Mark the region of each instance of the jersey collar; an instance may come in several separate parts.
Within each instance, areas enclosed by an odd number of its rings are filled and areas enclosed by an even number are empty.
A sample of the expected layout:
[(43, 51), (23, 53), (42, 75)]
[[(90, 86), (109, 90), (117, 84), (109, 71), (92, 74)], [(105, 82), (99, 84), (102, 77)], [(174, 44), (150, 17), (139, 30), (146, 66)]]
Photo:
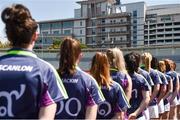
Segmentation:
[(13, 48), (7, 51), (8, 56), (9, 55), (19, 55), (30, 56), (36, 58), (38, 57), (34, 54), (34, 52), (26, 49), (18, 48)]

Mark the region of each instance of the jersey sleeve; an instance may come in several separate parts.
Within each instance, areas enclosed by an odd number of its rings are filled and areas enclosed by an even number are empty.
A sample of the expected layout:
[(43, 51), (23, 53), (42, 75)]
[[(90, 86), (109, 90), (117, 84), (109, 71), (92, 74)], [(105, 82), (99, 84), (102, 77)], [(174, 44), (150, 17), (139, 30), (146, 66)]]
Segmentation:
[(146, 79), (151, 87), (152, 86), (154, 85), (154, 84), (148, 72), (146, 75)]
[(62, 82), (62, 81), (59, 76), (57, 72), (53, 67), (54, 66), (50, 66), (48, 70), (47, 71), (43, 76), (44, 76), (44, 81), (47, 86), (47, 89), (50, 96), (54, 102), (58, 102), (63, 99), (67, 99), (68, 97), (67, 93)]
[(165, 74), (165, 76), (168, 82), (171, 80), (171, 77)]
[(44, 83), (44, 89), (42, 91), (42, 95), (40, 101), (40, 107), (48, 106), (49, 105), (54, 104), (54, 101), (51, 97), (47, 89), (47, 87)]
[(161, 75), (162, 84), (167, 85), (168, 85), (168, 81), (164, 74), (162, 72)]
[(151, 74), (151, 77), (153, 81), (154, 85), (161, 84), (162, 84), (162, 82), (159, 75), (158, 76), (158, 72), (154, 70)]
[(147, 81), (142, 75), (141, 78), (142, 76), (141, 86), (142, 90), (146, 91), (150, 91), (151, 89), (151, 87)]
[(123, 111), (123, 112), (127, 111), (128, 108), (130, 108), (130, 106), (125, 94), (122, 88), (118, 83), (116, 88), (117, 90), (117, 94), (116, 92), (117, 96), (117, 104), (115, 112)]
[(100, 88), (97, 83), (95, 79), (91, 78), (90, 77), (91, 84), (90, 89), (89, 87), (90, 93), (91, 95), (96, 104), (98, 104), (104, 101), (105, 101), (105, 99)]

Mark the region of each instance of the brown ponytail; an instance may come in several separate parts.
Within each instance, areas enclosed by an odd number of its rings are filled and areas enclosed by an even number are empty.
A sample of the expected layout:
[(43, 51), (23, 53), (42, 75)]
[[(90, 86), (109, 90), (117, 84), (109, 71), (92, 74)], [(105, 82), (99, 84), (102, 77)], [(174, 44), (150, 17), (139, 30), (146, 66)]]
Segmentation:
[(72, 75), (75, 73), (76, 69), (76, 63), (79, 56), (81, 52), (80, 44), (79, 41), (76, 40), (69, 37), (65, 37), (63, 41), (60, 48), (60, 56), (59, 67), (59, 71), (60, 75), (64, 74), (65, 73)]

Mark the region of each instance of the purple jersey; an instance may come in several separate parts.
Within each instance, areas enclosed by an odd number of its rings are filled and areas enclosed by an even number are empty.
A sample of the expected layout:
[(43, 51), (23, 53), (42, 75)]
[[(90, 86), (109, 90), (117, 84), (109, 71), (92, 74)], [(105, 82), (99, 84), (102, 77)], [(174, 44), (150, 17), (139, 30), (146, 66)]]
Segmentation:
[(116, 112), (125, 111), (131, 106), (129, 104), (122, 88), (117, 82), (113, 81), (111, 85), (110, 84), (110, 88), (107, 88), (107, 86), (102, 86), (101, 89), (106, 100), (107, 101), (102, 102), (99, 106), (98, 110), (97, 119), (109, 119), (113, 118)]
[(170, 76), (173, 82), (173, 91), (175, 91), (176, 87), (175, 89), (177, 82), (178, 79), (179, 81), (178, 74), (174, 71), (170, 71), (166, 73), (166, 74)]
[[(132, 80), (132, 92), (130, 102), (130, 106), (131, 104), (130, 110), (129, 108), (127, 112), (128, 114), (128, 115), (136, 111), (139, 107), (143, 99), (142, 91), (150, 91), (148, 82), (147, 81), (142, 75), (135, 73), (134, 74), (130, 74), (130, 76)], [(142, 116), (144, 114), (140, 113), (137, 117), (138, 118)]]
[[(151, 78), (149, 73), (146, 71), (140, 68), (138, 70), (139, 75), (140, 74), (146, 79), (150, 86), (154, 86), (154, 84)], [(150, 87), (150, 89), (151, 89), (151, 88)]]
[[(161, 90), (162, 86), (165, 85), (167, 86), (168, 85), (168, 81), (164, 73), (161, 72), (157, 70), (159, 76), (162, 82), (162, 84), (160, 86), (160, 90)], [(158, 95), (156, 96), (159, 97), (161, 93), (161, 91), (159, 91)]]
[(117, 70), (118, 69), (111, 69), (110, 72), (110, 74), (113, 80), (120, 84), (124, 90), (127, 88), (128, 84), (128, 79), (126, 74)]
[[(165, 76), (168, 82), (167, 88), (168, 88), (170, 80), (172, 80), (170, 76), (166, 74), (165, 75)], [(164, 105), (167, 105), (169, 102), (167, 98), (165, 99), (164, 100)]]
[[(158, 85), (162, 84), (162, 82), (158, 73), (158, 71), (151, 68), (149, 73), (151, 77), (151, 78), (153, 81), (154, 85)], [(156, 97), (151, 101), (153, 102), (149, 103), (150, 106), (158, 104), (157, 103), (157, 98)], [(153, 88), (155, 87), (152, 87), (152, 93), (154, 89)]]
[(77, 67), (76, 73), (73, 75), (65, 74), (61, 75), (62, 80), (65, 87), (67, 91), (69, 98), (69, 99), (59, 102), (58, 105), (56, 116), (57, 119), (85, 119), (86, 109), (86, 107), (90, 105), (99, 104), (103, 101), (105, 100), (103, 95), (99, 88), (97, 83), (94, 79), (94, 78)]
[(55, 69), (48, 63), (38, 58), (35, 54), (30, 51), (22, 49), (10, 49), (7, 54), (1, 57), (0, 58), (0, 113), (0, 118), (38, 118), (38, 116), (39, 110), (41, 106), (46, 106), (55, 102), (61, 101), (63, 99), (67, 98), (67, 94), (61, 80), (60, 79)]
[(157, 71), (159, 76), (161, 80), (163, 85), (167, 85), (168, 83), (168, 81), (164, 73), (163, 73), (159, 71)]

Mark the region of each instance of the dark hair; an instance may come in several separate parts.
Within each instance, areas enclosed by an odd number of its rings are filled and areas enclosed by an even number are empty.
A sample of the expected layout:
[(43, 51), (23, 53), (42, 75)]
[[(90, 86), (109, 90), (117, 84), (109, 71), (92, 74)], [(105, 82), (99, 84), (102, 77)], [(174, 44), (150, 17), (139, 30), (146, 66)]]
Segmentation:
[(37, 23), (32, 17), (29, 10), (24, 5), (18, 4), (14, 4), (10, 7), (8, 7), (3, 10), (1, 16), (2, 21), (5, 23), (5, 30), (9, 41), (11, 42), (12, 46), (22, 47), (26, 47), (30, 44), (31, 40), (31, 39), (33, 35), (36, 31), (38, 26)]
[(134, 55), (136, 59), (136, 63), (139, 67), (141, 59), (141, 55), (139, 53), (135, 52), (131, 52), (130, 54)]
[(139, 64), (137, 63), (136, 58), (133, 54), (127, 54), (123, 57), (125, 57), (125, 60), (128, 73), (133, 74), (133, 73), (138, 71)]
[(151, 64), (151, 68), (156, 69), (158, 69), (158, 59), (157, 58), (153, 56), (152, 59)]
[(74, 39), (70, 37), (65, 37), (63, 41), (60, 48), (60, 54), (59, 67), (59, 71), (60, 75), (64, 74), (65, 73), (72, 75), (75, 73), (76, 69), (76, 62), (81, 52), (80, 43), (79, 41)]

